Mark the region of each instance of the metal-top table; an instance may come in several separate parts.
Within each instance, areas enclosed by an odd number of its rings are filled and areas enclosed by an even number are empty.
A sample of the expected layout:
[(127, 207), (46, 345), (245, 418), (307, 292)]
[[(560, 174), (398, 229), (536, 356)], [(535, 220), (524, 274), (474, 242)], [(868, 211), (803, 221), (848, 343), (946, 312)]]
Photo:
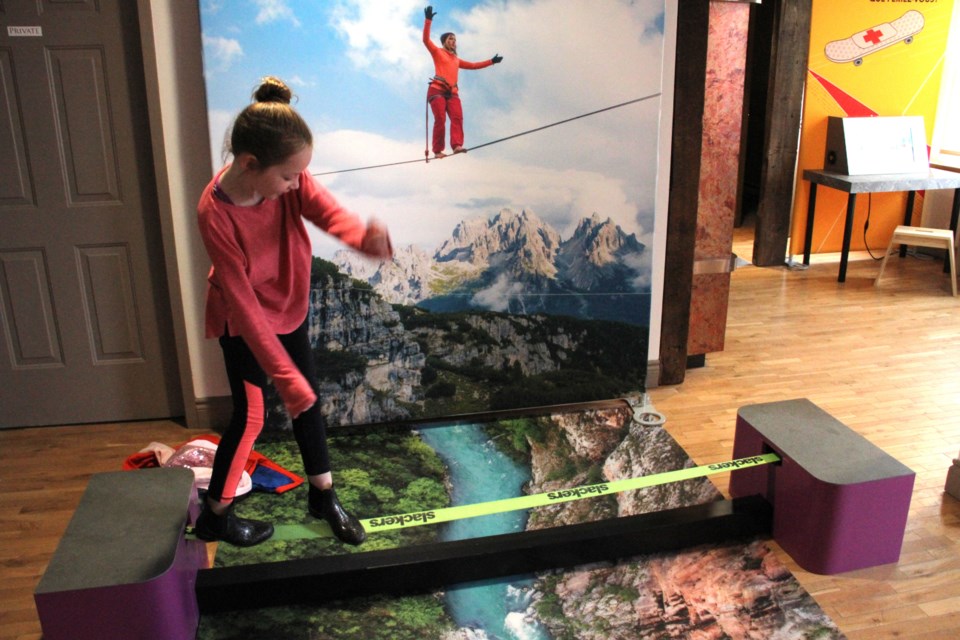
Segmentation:
[[(857, 193), (870, 193), (906, 191), (908, 195), (903, 224), (910, 225), (916, 190), (955, 189), (951, 216), (950, 229), (956, 233), (960, 208), (960, 173), (938, 169), (931, 169), (923, 173), (859, 175), (848, 175), (822, 170), (804, 170), (802, 178), (810, 182), (810, 190), (804, 244), (803, 264), (809, 265), (814, 220), (817, 186), (822, 185), (848, 193), (848, 198), (838, 279), (841, 283), (845, 281)], [(901, 247), (901, 256), (905, 255), (905, 247)]]

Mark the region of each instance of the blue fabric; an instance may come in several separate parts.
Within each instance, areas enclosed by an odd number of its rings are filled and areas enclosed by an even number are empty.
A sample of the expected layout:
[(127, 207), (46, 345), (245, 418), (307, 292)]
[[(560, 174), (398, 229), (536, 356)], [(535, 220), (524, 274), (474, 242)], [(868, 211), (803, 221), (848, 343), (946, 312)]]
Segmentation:
[(287, 486), (294, 480), (291, 476), (270, 468), (265, 465), (261, 464), (256, 467), (251, 477), (254, 490), (269, 492), (276, 492), (278, 488)]

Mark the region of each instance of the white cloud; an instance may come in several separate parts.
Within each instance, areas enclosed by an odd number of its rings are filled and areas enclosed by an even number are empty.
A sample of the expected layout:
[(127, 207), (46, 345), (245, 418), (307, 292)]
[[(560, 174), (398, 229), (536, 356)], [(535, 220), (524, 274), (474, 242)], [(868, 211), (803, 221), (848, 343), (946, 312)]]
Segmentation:
[[(501, 106), (500, 131), (505, 134), (658, 92), (661, 34), (649, 32), (662, 7), (662, 1), (596, 3), (590, 0), (537, 0), (530, 2), (481, 4), (468, 11), (440, 8), (440, 14), (433, 20), (434, 42), (442, 31), (457, 31), (460, 55), (464, 60), (483, 61), (500, 52), (505, 59), (495, 70), (462, 71), (462, 86), (472, 104)], [(427, 79), (432, 73), (432, 63), (421, 41), (422, 2), (411, 0), (342, 0), (333, 11), (333, 25), (347, 40), (347, 54), (357, 67), (377, 76)]]
[(203, 0), (201, 4), (201, 9), (202, 13), (207, 14), (216, 14), (223, 8), (225, 0)]
[(258, 7), (258, 11), (255, 21), (258, 24), (267, 24), (282, 21), (286, 21), (298, 28), (301, 24), (291, 8), (287, 4), (287, 0), (254, 0), (254, 4)]
[(647, 250), (638, 255), (634, 254), (629, 255), (624, 258), (624, 263), (633, 270), (636, 274), (632, 282), (633, 290), (640, 291), (649, 291), (652, 286), (652, 248), (648, 245)]
[(522, 296), (524, 292), (524, 288), (521, 283), (511, 281), (507, 274), (500, 274), (497, 278), (495, 282), (485, 289), (478, 291), (473, 297), (471, 301), (475, 304), (479, 306), (492, 311), (503, 312), (508, 311), (511, 300), (518, 296)]
[(391, 84), (402, 85), (418, 80), (425, 81), (428, 76), (427, 64), (430, 58), (423, 60), (426, 53), (423, 47), (420, 29), (411, 25), (411, 15), (421, 13), (425, 5), (419, 0), (343, 0), (332, 11), (332, 24), (336, 31), (346, 39), (348, 57), (356, 68)]
[[(330, 189), (341, 202), (364, 217), (378, 217), (389, 226), (395, 247), (417, 245), (431, 252), (447, 239), (459, 221), (480, 217), (489, 218), (505, 206), (514, 210), (531, 209), (565, 238), (569, 237), (578, 222), (596, 212), (602, 217), (613, 217), (628, 233), (643, 232), (635, 222), (636, 210), (627, 185), (616, 178), (583, 169), (556, 169), (501, 160), (496, 154), (467, 154), (428, 163), (418, 161), (423, 155), (423, 142), (391, 140), (368, 132), (339, 131), (315, 136), (313, 174), (370, 166), (371, 159), (380, 164), (413, 161), (407, 164), (318, 176), (318, 180)], [(315, 233), (315, 253), (328, 257), (339, 246)], [(336, 167), (330, 162), (335, 157)]]
[[(568, 172), (572, 166), (583, 172), (600, 174), (619, 184), (633, 210), (628, 219), (651, 214), (656, 177), (662, 35), (655, 27), (663, 4), (658, 0), (622, 1), (598, 3), (590, 0), (535, 0), (526, 2), (480, 4), (467, 11), (441, 6), (434, 22), (434, 41), (442, 31), (457, 31), (460, 57), (478, 62), (499, 53), (505, 57), (503, 63), (480, 71), (461, 71), (459, 82), (464, 109), (467, 147), (519, 135), (482, 151), (484, 157), (501, 161), (484, 167), (484, 176), (505, 174), (498, 167), (509, 166), (542, 180), (552, 171)], [(422, 23), (422, 2), (375, 0), (343, 0), (336, 9), (334, 23), (347, 40), (348, 55), (358, 69), (397, 85), (405, 84), (425, 94), (425, 79), (432, 75), (432, 63), (421, 42), (419, 29), (409, 25)], [(531, 130), (643, 97), (643, 101), (528, 134)], [(579, 192), (579, 201), (597, 194), (597, 187)], [(506, 175), (500, 194), (516, 181)], [(370, 164), (370, 157), (380, 159), (386, 154), (378, 152), (356, 165)], [(486, 180), (470, 176), (471, 189)], [(563, 192), (570, 193), (573, 187), (560, 183)]]
[(239, 41), (228, 38), (204, 35), (202, 39), (205, 61), (205, 67), (207, 71), (223, 72), (228, 70), (235, 61), (243, 57), (244, 53)]
[[(485, 121), (490, 137), (495, 139), (640, 98), (660, 93), (661, 34), (646, 35), (661, 2), (600, 3), (584, 0), (545, 0), (527, 3), (509, 3), (502, 11), (496, 6), (481, 7), (463, 17), (464, 28), (459, 38), (462, 56), (479, 60), (498, 51), (505, 59), (486, 76), (465, 81), (464, 99), (473, 111), (482, 110), (494, 115)], [(622, 167), (621, 175), (636, 171), (639, 139), (624, 136), (643, 134), (655, 141), (660, 101), (654, 99), (573, 122), (543, 135), (565, 135), (577, 143), (559, 148), (560, 156), (551, 154), (558, 164), (568, 164), (572, 156), (606, 156), (610, 167)], [(534, 147), (526, 150), (526, 157), (538, 150)]]
[(288, 85), (304, 88), (317, 86), (318, 83), (314, 80), (309, 80), (302, 78), (299, 74), (294, 74), (286, 79)]
[(213, 170), (215, 171), (222, 167), (227, 159), (225, 155), (226, 137), (236, 114), (221, 110), (214, 110), (209, 112), (208, 117), (211, 146), (211, 161)]

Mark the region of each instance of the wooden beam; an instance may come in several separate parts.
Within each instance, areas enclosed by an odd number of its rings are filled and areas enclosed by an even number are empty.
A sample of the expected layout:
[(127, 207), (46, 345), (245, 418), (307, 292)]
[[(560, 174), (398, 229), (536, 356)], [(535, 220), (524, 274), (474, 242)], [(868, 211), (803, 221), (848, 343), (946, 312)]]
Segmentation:
[(660, 384), (678, 384), (684, 381), (687, 362), (687, 348), (699, 195), (700, 166), (709, 25), (709, 1), (678, 2), (677, 47), (673, 120), (673, 130), (665, 266), (666, 289), (664, 293), (660, 350)]
[(765, 148), (752, 263), (758, 266), (782, 266), (785, 262), (792, 210), (805, 80), (807, 69), (812, 8), (812, 0), (775, 0), (776, 11), (768, 87)]

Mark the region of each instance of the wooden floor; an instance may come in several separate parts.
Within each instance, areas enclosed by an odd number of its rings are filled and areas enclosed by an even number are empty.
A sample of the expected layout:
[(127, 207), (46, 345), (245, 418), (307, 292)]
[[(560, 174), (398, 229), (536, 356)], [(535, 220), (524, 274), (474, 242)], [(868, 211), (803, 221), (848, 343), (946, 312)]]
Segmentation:
[[(947, 472), (960, 449), (960, 299), (951, 297), (949, 282), (939, 263), (911, 258), (891, 259), (880, 288), (872, 286), (879, 264), (870, 259), (851, 261), (846, 284), (838, 285), (836, 262), (816, 264), (805, 270), (745, 267), (733, 273), (725, 351), (707, 355), (705, 367), (689, 370), (682, 385), (652, 389), (649, 394), (654, 406), (667, 417), (667, 428), (698, 463), (730, 459), (736, 411), (743, 404), (806, 397), (916, 471), (917, 479), (900, 563), (834, 576), (816, 576), (800, 569), (780, 549), (776, 552), (850, 639), (897, 638), (960, 639), (960, 502), (942, 492)], [(194, 435), (172, 421), (0, 431), (0, 639), (41, 638), (32, 593), (92, 473), (117, 470), (126, 456), (153, 441), (174, 444)], [(713, 476), (721, 490), (726, 491), (728, 477)]]

